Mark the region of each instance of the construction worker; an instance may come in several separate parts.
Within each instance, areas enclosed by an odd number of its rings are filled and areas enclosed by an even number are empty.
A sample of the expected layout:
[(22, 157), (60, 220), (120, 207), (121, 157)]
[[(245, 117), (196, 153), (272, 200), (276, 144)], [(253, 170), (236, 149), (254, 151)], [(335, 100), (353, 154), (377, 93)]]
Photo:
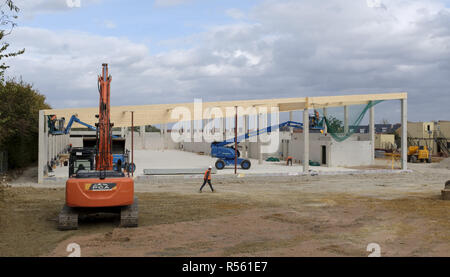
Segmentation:
[(55, 124), (57, 119), (56, 115), (50, 115), (49, 117), (48, 115), (49, 122), (48, 120), (48, 124), (50, 131), (50, 133), (54, 133), (52, 132), (56, 131)]
[(292, 166), (293, 161), (293, 157), (292, 156), (288, 156), (287, 159), (287, 164), (285, 165), (289, 165)]
[(207, 183), (208, 183), (210, 187), (212, 192), (214, 192), (214, 190), (211, 183), (211, 172), (212, 166), (208, 166), (210, 167), (205, 171), (204, 177), (204, 181), (199, 191), (201, 193), (203, 188), (206, 184)]

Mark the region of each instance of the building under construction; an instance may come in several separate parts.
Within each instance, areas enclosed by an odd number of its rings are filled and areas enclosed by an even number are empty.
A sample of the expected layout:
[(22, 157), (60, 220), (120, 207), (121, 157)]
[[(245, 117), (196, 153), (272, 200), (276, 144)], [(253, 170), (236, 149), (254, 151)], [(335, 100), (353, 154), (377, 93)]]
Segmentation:
[[(430, 151), (432, 155), (438, 156), (449, 157), (450, 153), (450, 121), (436, 121), (432, 122), (408, 122), (407, 132), (408, 138), (408, 146), (427, 146)], [(402, 128), (399, 128), (396, 133), (400, 138), (402, 135)]]
[[(310, 164), (319, 165), (315, 170), (335, 170), (340, 171), (343, 166), (366, 166), (373, 163), (375, 147), (375, 104), (384, 101), (398, 101), (401, 108), (401, 122), (403, 126), (407, 121), (407, 93), (402, 93), (379, 94), (271, 99), (201, 103), (201, 111), (216, 111), (198, 113), (198, 103), (172, 104), (133, 106), (111, 106), (111, 121), (116, 129), (113, 134), (130, 152), (131, 158), (144, 159), (142, 163), (135, 162), (138, 176), (146, 171), (156, 168), (164, 170), (157, 165), (164, 164), (163, 158), (155, 164), (145, 164), (146, 151), (159, 151), (172, 150), (178, 152), (191, 152), (203, 154), (205, 161), (194, 166), (203, 168), (215, 162), (209, 156), (211, 152), (211, 141), (207, 141), (203, 136), (206, 131), (206, 126), (212, 127), (209, 132), (213, 134), (221, 133), (224, 139), (233, 142), (234, 137), (243, 137), (238, 143), (239, 155), (252, 162), (252, 168), (246, 171), (247, 175), (265, 171), (262, 167), (258, 172), (258, 167), (266, 163), (266, 159), (273, 157), (283, 161), (290, 157), (297, 166), (286, 174), (311, 172)], [(98, 108), (72, 108), (40, 111), (39, 122), (39, 183), (56, 178), (48, 172), (55, 168), (62, 172), (67, 170), (59, 168), (65, 164), (61, 159), (70, 145), (80, 147), (94, 144), (92, 140), (96, 131), (75, 131), (59, 134), (52, 134), (48, 124), (49, 116), (60, 118), (70, 118), (75, 115), (82, 123), (95, 125)], [(275, 148), (268, 147), (272, 142), (265, 141), (262, 137), (265, 129), (267, 135), (279, 130), (271, 130), (270, 126), (280, 122), (279, 117), (285, 113), (289, 118), (289, 122), (298, 122), (302, 128), (299, 133), (294, 126), (283, 128), (278, 133)], [(355, 132), (350, 126), (358, 125), (367, 113), (370, 130), (365, 134)], [(401, 170), (407, 170), (407, 140), (402, 138), (400, 147), (401, 151)], [(182, 107), (191, 117), (180, 120), (180, 116), (174, 116), (174, 112)], [(159, 133), (145, 131), (145, 126), (156, 125), (161, 126)], [(184, 140), (174, 141), (174, 132), (184, 135)], [(317, 114), (316, 125), (311, 125), (311, 113)], [(193, 165), (187, 160), (184, 165), (179, 165), (183, 170)], [(248, 138), (244, 135), (252, 133), (257, 135)], [(338, 114), (342, 115), (341, 120), (336, 119)], [(401, 134), (408, 132), (405, 127)], [(321, 120), (319, 129), (313, 127), (318, 125)], [(280, 114), (274, 116), (273, 110)], [(232, 175), (236, 172), (225, 171)], [(66, 177), (59, 175), (55, 177)]]

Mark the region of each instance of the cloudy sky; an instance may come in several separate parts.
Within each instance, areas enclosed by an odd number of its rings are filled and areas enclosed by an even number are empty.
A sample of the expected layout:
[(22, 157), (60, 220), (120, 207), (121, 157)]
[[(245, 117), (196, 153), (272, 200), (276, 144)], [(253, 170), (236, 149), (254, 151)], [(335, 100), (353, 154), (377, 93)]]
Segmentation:
[[(55, 108), (96, 106), (98, 102), (96, 79), (104, 62), (109, 63), (112, 76), (112, 105), (190, 102), (195, 98), (201, 98), (205, 101), (336, 95), (364, 93), (408, 92), (409, 119), (413, 121), (432, 120), (450, 120), (450, 1), (438, 0), (297, 0), (156, 0), (152, 1), (96, 0), (14, 0), (20, 8), (18, 26), (7, 39), (15, 49), (27, 48), (25, 54), (8, 62), (11, 67), (7, 76), (20, 76), (48, 97), (49, 103)], [(377, 112), (377, 122), (385, 118), (395, 122), (399, 121), (399, 102), (385, 103)]]

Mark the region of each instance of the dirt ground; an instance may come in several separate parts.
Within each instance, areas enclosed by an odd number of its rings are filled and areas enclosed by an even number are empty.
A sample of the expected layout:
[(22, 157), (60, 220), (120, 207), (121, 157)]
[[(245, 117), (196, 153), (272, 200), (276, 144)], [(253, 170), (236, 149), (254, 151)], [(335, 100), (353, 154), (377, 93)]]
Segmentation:
[[(440, 194), (446, 180), (450, 180), (450, 171), (446, 165), (412, 164), (412, 173), (324, 176), (302, 176), (251, 182), (215, 183), (216, 192), (212, 193), (206, 188), (202, 194), (197, 192), (200, 184), (183, 183), (179, 182), (160, 185), (137, 184), (136, 189), (140, 207), (139, 228), (127, 229), (117, 228), (119, 218), (112, 216), (87, 218), (81, 221), (79, 231), (60, 232), (56, 230), (56, 217), (64, 201), (64, 188), (36, 188), (25, 186), (2, 186), (0, 190), (0, 256), (67, 256), (66, 246), (70, 243), (78, 243), (81, 247), (81, 256), (368, 256), (366, 249), (369, 243), (380, 244), (382, 256), (450, 256), (450, 201), (440, 200)], [(25, 175), (33, 173), (31, 168)]]

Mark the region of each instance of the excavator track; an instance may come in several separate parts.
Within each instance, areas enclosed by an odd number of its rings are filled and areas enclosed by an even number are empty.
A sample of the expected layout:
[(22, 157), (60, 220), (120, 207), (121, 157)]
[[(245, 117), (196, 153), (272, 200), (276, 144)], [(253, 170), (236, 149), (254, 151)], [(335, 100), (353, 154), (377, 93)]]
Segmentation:
[(138, 225), (138, 198), (136, 197), (135, 196), (133, 204), (128, 206), (122, 207), (120, 213), (120, 227), (124, 227), (126, 228), (133, 227), (137, 227)]
[(65, 204), (58, 216), (58, 229), (61, 230), (74, 230), (78, 229), (78, 212), (73, 208), (69, 207)]

